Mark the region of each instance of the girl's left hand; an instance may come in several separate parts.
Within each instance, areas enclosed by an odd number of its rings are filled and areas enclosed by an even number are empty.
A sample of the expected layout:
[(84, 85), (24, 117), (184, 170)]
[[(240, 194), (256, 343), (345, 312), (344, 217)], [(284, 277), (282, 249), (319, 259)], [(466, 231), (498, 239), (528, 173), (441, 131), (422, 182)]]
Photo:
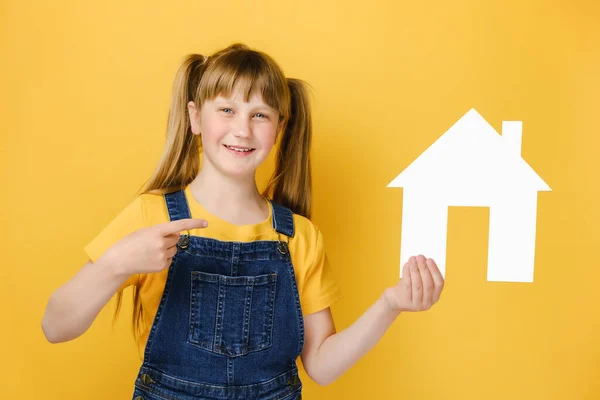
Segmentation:
[(415, 257), (410, 257), (409, 261), (403, 266), (402, 278), (396, 286), (386, 289), (384, 293), (384, 297), (391, 309), (398, 312), (407, 311), (422, 311), (430, 309), (439, 300), (444, 284), (444, 280), (435, 262), (431, 258), (426, 259), (422, 254)]

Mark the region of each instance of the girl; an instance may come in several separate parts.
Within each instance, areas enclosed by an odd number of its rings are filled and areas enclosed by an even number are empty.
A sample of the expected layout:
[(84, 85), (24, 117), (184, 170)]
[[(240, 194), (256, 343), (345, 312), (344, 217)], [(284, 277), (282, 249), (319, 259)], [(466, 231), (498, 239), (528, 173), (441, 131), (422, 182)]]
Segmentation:
[[(322, 234), (311, 221), (311, 175), (309, 154), (312, 129), (307, 89), (303, 81), (287, 78), (270, 56), (236, 43), (208, 57), (196, 54), (186, 57), (176, 75), (168, 121), (166, 146), (158, 167), (144, 189), (85, 249), (90, 259), (75, 276), (52, 294), (41, 325), (50, 343), (72, 340), (87, 330), (104, 305), (117, 293), (117, 317), (125, 287), (134, 287), (133, 327), (143, 359), (135, 384), (133, 399), (300, 399), (302, 387), (296, 363), (299, 356), (309, 377), (320, 385), (330, 384), (371, 349), (401, 312), (426, 310), (439, 300), (444, 281), (434, 261), (420, 255), (409, 260), (397, 285), (386, 289), (374, 305), (351, 326), (336, 334), (329, 307), (341, 297), (327, 259)], [(276, 169), (264, 193), (260, 193), (254, 180), (257, 167), (265, 160), (278, 140)]]

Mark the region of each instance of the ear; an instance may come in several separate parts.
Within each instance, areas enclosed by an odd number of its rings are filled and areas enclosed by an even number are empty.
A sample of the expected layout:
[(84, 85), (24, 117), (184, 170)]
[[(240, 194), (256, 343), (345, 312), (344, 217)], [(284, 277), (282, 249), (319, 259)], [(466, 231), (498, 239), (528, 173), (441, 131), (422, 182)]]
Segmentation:
[(190, 119), (190, 124), (193, 134), (197, 135), (201, 133), (200, 130), (200, 115), (199, 111), (196, 107), (195, 103), (191, 100), (188, 104), (188, 111)]
[(282, 120), (280, 120), (278, 124), (276, 138), (275, 136), (275, 140), (276, 142), (283, 133), (284, 125), (284, 121)]

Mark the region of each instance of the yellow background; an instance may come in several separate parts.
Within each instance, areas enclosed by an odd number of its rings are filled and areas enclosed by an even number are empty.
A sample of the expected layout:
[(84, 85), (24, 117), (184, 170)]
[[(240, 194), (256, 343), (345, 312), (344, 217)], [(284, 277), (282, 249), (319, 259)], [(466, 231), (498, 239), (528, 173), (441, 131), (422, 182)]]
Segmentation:
[[(89, 331), (75, 341), (54, 346), (45, 341), (39, 324), (49, 295), (87, 261), (82, 247), (132, 199), (135, 191), (152, 172), (162, 150), (171, 83), (178, 63), (186, 52), (212, 52), (236, 40), (264, 50), (277, 59), (288, 76), (303, 78), (314, 87), (314, 222), (324, 231), (326, 247), (345, 298), (333, 310), (338, 330), (353, 323), (398, 278), (402, 190), (385, 186), (472, 106), (500, 132), (502, 120), (523, 120), (522, 156), (554, 191), (539, 193), (534, 283), (486, 282), (488, 208), (450, 208), (446, 286), (440, 303), (426, 313), (402, 314), (374, 349), (331, 386), (319, 387), (303, 375), (306, 399), (600, 399), (600, 301), (598, 260), (600, 118), (600, 7), (596, 1), (449, 1), (445, 2), (385, 1), (176, 1), (30, 2), (5, 0), (0, 3), (1, 179), (4, 189), (0, 207), (2, 256), (0, 397), (8, 399), (129, 399), (139, 361), (129, 329), (129, 292), (123, 318), (111, 328), (112, 306), (105, 309)], [(270, 173), (272, 160), (259, 171), (261, 186)]]

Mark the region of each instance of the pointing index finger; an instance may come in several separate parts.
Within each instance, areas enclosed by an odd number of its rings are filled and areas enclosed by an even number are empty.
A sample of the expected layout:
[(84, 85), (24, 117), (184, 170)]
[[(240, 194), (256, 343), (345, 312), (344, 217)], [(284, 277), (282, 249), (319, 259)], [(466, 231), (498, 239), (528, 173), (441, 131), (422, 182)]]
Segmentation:
[(173, 221), (168, 222), (160, 225), (159, 229), (162, 235), (166, 236), (171, 234), (175, 234), (185, 230), (204, 228), (208, 225), (207, 221), (202, 219), (188, 218), (190, 219), (184, 219)]

